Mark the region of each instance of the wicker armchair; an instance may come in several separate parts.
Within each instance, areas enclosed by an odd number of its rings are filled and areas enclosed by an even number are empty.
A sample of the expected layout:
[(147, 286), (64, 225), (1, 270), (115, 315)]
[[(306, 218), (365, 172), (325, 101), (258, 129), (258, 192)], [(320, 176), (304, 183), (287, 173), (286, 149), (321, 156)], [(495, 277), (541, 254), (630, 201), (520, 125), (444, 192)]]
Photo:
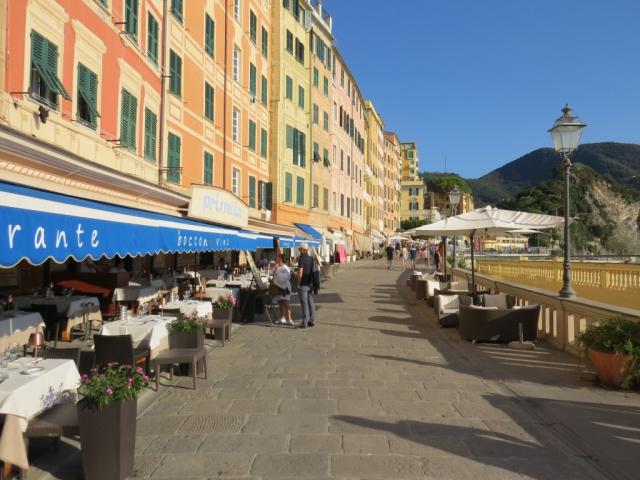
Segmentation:
[(463, 339), (474, 341), (492, 341), (507, 342), (519, 339), (519, 325), (522, 324), (523, 340), (530, 341), (537, 339), (537, 328), (540, 311), (540, 305), (529, 305), (513, 309), (500, 309), (493, 307), (488, 308), (462, 305), (459, 310), (458, 326), (460, 334)]

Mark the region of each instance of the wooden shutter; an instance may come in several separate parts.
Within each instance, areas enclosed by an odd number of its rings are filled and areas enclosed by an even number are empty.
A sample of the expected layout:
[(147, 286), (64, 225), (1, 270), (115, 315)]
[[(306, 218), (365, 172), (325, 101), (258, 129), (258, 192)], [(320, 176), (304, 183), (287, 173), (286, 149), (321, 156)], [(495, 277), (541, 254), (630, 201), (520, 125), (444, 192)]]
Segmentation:
[(155, 162), (156, 158), (156, 140), (157, 118), (156, 114), (147, 108), (145, 108), (144, 131), (144, 157)]
[(130, 96), (128, 92), (123, 89), (121, 93), (121, 111), (120, 134), (120, 144), (125, 147), (130, 147), (129, 133), (130, 129), (129, 124)]
[(272, 208), (272, 199), (273, 183), (269, 182), (265, 184), (265, 199), (263, 203), (263, 207), (269, 210), (273, 209)]
[(249, 176), (249, 196), (248, 201), (250, 209), (251, 208), (255, 208), (256, 206), (256, 178), (253, 176)]
[(159, 25), (157, 21), (149, 11), (148, 15), (147, 30), (147, 54), (150, 59), (156, 64), (158, 59), (158, 35)]
[(252, 63), (250, 63), (250, 72), (249, 89), (250, 93), (252, 93), (255, 97), (257, 90), (256, 84), (257, 82), (257, 77), (256, 79), (257, 74), (255, 65)]
[(171, 169), (167, 173), (167, 181), (174, 183), (180, 183), (180, 174), (179, 170), (180, 164), (180, 154), (181, 138), (174, 134), (169, 133), (168, 138), (168, 162), (167, 166)]
[(256, 150), (256, 125), (254, 121), (250, 120), (249, 121), (249, 148), (254, 151)]
[(125, 31), (131, 34), (133, 34), (134, 38), (137, 36), (138, 30), (138, 0), (126, 0), (125, 5), (125, 19), (126, 23), (125, 27)]
[(208, 152), (204, 152), (203, 180), (203, 184), (212, 185), (213, 183), (213, 155)]
[(214, 90), (212, 86), (205, 81), (205, 105), (204, 112), (206, 118), (213, 121), (214, 117)]
[(262, 28), (262, 44), (261, 51), (262, 49), (262, 53), (266, 58), (268, 55), (268, 34), (267, 30), (263, 27)]
[(304, 179), (305, 178), (297, 176), (296, 189), (296, 203), (299, 205), (304, 205)]
[(261, 87), (261, 103), (265, 106), (267, 106), (268, 98), (268, 87), (267, 78), (263, 75), (261, 79), (262, 80)]
[(208, 55), (213, 58), (214, 54), (215, 36), (215, 25), (213, 20), (207, 13), (205, 23), (205, 49)]
[(267, 130), (263, 128), (261, 130), (261, 154), (262, 158), (267, 158), (268, 144), (268, 139)]

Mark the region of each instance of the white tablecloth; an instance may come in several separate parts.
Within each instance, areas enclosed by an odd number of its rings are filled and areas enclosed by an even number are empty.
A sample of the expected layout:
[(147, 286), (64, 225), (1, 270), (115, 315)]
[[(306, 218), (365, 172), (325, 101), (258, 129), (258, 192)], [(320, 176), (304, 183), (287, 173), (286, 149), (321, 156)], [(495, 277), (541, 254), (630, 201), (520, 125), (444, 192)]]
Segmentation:
[(205, 269), (203, 270), (199, 270), (198, 272), (200, 275), (208, 280), (215, 280), (222, 279), (226, 276), (227, 272), (226, 270), (212, 269)]
[(150, 280), (148, 279), (136, 279), (129, 281), (129, 286), (139, 287), (144, 286), (148, 286), (155, 287), (161, 289), (165, 289), (168, 285), (163, 278), (155, 278)]
[(225, 296), (230, 295), (237, 301), (239, 296), (240, 288), (233, 288), (211, 287), (207, 287), (205, 291), (207, 296), (210, 297), (213, 301), (217, 300), (221, 296)]
[(33, 326), (44, 326), (43, 320), (40, 314), (36, 312), (12, 311), (9, 311), (0, 313), (0, 336), (10, 335), (18, 331), (22, 331)]
[(197, 312), (197, 316), (202, 318), (212, 313), (212, 303), (208, 301), (206, 302), (194, 300), (182, 300), (184, 301), (169, 302), (164, 305), (165, 310), (179, 310), (182, 314), (186, 315), (190, 315), (195, 311)]
[(20, 296), (13, 299), (18, 309), (30, 308), (32, 304), (46, 305), (55, 304), (59, 314), (64, 314), (68, 318), (82, 314), (84, 310), (84, 304), (91, 304), (93, 309), (99, 310), (100, 306), (99, 300), (95, 297), (87, 296), (55, 296), (50, 298), (46, 298), (41, 296), (36, 297), (30, 296)]
[(176, 317), (153, 315), (134, 317), (129, 321), (121, 320), (110, 322), (104, 324), (100, 333), (103, 335), (120, 335), (131, 334), (133, 342), (135, 346), (145, 347), (149, 348), (152, 352), (157, 351), (162, 345), (167, 345), (168, 333), (166, 326), (169, 322), (173, 321)]
[(160, 289), (158, 287), (150, 286), (128, 286), (114, 289), (113, 300), (114, 302), (121, 301), (128, 301), (132, 302), (145, 303), (150, 301), (157, 297)]
[(5, 423), (0, 440), (0, 459), (23, 468), (28, 468), (27, 456), (22, 439), (22, 434), (26, 429), (30, 418), (58, 403), (77, 400), (77, 391), (80, 381), (80, 375), (73, 360), (49, 359), (40, 361), (38, 365), (45, 369), (35, 375), (24, 375), (19, 372), (33, 366), (33, 358), (22, 358), (10, 365), (11, 368), (0, 370), (10, 376), (0, 384), (0, 413), (6, 415)]

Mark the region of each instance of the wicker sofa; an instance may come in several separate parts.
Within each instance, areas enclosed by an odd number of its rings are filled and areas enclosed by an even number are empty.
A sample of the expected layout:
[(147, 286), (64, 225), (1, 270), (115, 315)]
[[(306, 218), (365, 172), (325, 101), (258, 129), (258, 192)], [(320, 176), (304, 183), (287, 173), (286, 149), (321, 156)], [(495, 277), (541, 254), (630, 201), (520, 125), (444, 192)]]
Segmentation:
[(474, 341), (495, 341), (506, 342), (519, 339), (519, 324), (522, 324), (524, 341), (537, 340), (537, 328), (540, 311), (540, 305), (528, 305), (513, 309), (506, 309), (488, 308), (460, 305), (458, 319), (458, 327), (460, 334), (463, 339)]

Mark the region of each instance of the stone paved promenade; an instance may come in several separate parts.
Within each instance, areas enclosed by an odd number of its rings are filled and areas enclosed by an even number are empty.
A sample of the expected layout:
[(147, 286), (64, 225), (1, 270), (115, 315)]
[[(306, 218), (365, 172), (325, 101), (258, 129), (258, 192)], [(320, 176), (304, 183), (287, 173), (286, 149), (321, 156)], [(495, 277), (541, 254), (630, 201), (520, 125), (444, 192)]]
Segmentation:
[(304, 330), (255, 324), (239, 327), (230, 343), (210, 354), (210, 380), (200, 382), (197, 392), (189, 389), (190, 381), (169, 389), (139, 418), (135, 478), (199, 479), (203, 478), (300, 479), (562, 479), (640, 479), (640, 395), (604, 390), (580, 380), (578, 360), (542, 346), (537, 352), (522, 352), (495, 345), (472, 345), (459, 339), (455, 331), (437, 328), (431, 310), (415, 301), (397, 267), (389, 272), (382, 261), (366, 261), (345, 267), (337, 277), (326, 282), (319, 297), (318, 326)]

